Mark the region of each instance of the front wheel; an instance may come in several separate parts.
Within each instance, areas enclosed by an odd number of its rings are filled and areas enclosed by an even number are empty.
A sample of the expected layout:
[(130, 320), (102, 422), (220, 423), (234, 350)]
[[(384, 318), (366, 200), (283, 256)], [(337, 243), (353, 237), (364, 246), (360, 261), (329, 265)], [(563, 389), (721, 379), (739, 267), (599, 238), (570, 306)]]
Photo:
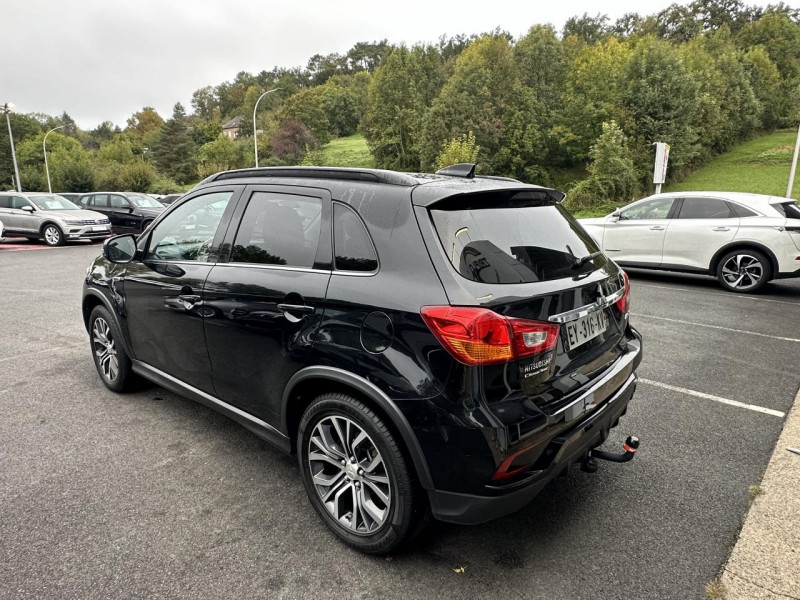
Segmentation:
[(410, 466), (395, 437), (383, 421), (373, 410), (357, 399), (342, 393), (328, 393), (315, 399), (304, 414), (299, 427), (298, 455), (304, 486), (313, 507), (330, 530), (345, 543), (365, 553), (380, 554), (389, 552), (418, 531), (420, 523), (425, 522), (429, 508)]
[(64, 236), (59, 227), (53, 224), (48, 224), (42, 231), (44, 241), (49, 246), (60, 246), (65, 243)]
[(765, 255), (758, 251), (747, 249), (731, 251), (723, 256), (717, 267), (717, 279), (724, 288), (730, 291), (741, 293), (751, 293), (760, 290), (771, 278), (771, 264)]
[(97, 306), (91, 312), (89, 326), (92, 354), (97, 371), (104, 384), (114, 392), (124, 392), (131, 388), (135, 376), (132, 370), (132, 365), (131, 361), (120, 344), (120, 335), (115, 322), (108, 310), (103, 306)]

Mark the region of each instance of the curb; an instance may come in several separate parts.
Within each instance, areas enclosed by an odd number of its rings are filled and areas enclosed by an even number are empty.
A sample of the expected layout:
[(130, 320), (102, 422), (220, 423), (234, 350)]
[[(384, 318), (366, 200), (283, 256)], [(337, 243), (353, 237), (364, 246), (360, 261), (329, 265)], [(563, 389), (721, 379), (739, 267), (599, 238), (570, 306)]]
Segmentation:
[(725, 600), (800, 600), (800, 456), (789, 451), (787, 447), (800, 448), (800, 390), (784, 423), (784, 427), (768, 465), (760, 486), (761, 491), (753, 501), (737, 541), (720, 579), (725, 591)]

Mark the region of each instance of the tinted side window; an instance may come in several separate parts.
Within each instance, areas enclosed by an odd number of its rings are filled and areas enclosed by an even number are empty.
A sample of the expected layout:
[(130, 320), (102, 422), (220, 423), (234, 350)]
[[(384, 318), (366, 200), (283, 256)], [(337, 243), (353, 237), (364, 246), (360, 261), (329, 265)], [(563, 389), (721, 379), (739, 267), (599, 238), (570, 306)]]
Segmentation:
[(110, 204), (112, 208), (121, 208), (129, 205), (127, 200), (121, 196), (117, 195), (112, 195), (110, 199), (111, 200)]
[(728, 203), (734, 213), (739, 217), (750, 217), (757, 216), (759, 215), (755, 212), (740, 205), (733, 203)]
[(97, 194), (93, 196), (92, 206), (100, 208), (108, 208), (109, 204), (108, 203), (108, 195), (104, 194)]
[(154, 229), (150, 238), (145, 259), (156, 260), (169, 260), (206, 262), (219, 224), (233, 192), (215, 192), (196, 197), (179, 207), (162, 220)]
[(335, 267), (338, 270), (370, 272), (376, 270), (378, 266), (377, 256), (373, 244), (363, 223), (353, 210), (336, 202), (333, 207)]
[(678, 217), (680, 219), (709, 219), (732, 218), (736, 216), (731, 210), (727, 202), (719, 199), (711, 198), (685, 198)]
[(30, 206), (30, 203), (25, 199), (19, 196), (12, 196), (12, 208), (17, 209), (21, 209), (26, 206)]
[(4, 195), (0, 195), (0, 208), (4, 208), (9, 209), (11, 208), (11, 197), (9, 196)]
[(666, 219), (674, 202), (674, 198), (656, 198), (638, 204), (621, 212), (620, 215), (620, 220), (638, 220), (661, 219)]
[(319, 240), (322, 206), (322, 201), (318, 198), (259, 192), (254, 192), (243, 215), (234, 243), (231, 262), (270, 264), (311, 268), (314, 264)]

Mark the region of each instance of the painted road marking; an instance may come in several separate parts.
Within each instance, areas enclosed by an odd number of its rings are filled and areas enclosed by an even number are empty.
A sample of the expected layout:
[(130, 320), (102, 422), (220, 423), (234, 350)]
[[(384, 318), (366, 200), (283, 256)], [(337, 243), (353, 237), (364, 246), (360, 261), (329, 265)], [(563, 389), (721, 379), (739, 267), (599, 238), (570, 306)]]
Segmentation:
[(715, 329), (732, 332), (785, 341), (800, 343), (800, 339), (796, 338), (783, 337), (744, 330), (737, 329), (714, 325), (692, 322), (683, 320), (638, 313), (631, 313), (632, 316), (659, 320)]
[(800, 302), (795, 302), (778, 300), (767, 298), (739, 295), (741, 294), (711, 292), (703, 290), (670, 286), (666, 286), (650, 284), (645, 284), (636, 282), (634, 289), (637, 287), (665, 289), (683, 291), (736, 299), (744, 299), (783, 304), (800, 307)]
[(693, 396), (757, 412), (781, 418), (785, 417), (785, 413), (780, 411), (775, 410), (756, 405), (748, 404), (701, 392), (650, 380), (645, 378), (639, 378), (637, 381), (650, 385), (668, 390)]

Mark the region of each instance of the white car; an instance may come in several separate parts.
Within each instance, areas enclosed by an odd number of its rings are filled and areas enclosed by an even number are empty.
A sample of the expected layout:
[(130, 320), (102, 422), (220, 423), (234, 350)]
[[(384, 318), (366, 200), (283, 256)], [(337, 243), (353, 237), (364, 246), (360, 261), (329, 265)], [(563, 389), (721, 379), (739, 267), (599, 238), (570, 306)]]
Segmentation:
[(800, 277), (800, 206), (788, 198), (735, 192), (674, 192), (647, 197), (601, 218), (580, 219), (580, 223), (598, 242), (607, 255), (622, 266), (711, 274), (715, 276), (723, 287), (733, 292), (754, 292), (774, 278)]

